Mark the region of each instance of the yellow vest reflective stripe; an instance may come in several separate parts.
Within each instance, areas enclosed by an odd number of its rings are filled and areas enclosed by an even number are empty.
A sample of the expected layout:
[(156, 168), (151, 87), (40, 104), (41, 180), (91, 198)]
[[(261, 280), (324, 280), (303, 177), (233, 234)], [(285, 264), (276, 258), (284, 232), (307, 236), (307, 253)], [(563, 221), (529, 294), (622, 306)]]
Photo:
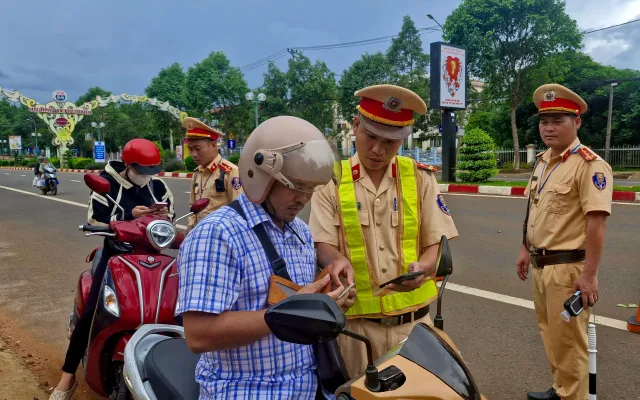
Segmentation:
[[(342, 228), (348, 251), (345, 255), (349, 258), (354, 269), (357, 294), (355, 304), (345, 313), (349, 316), (373, 314), (393, 314), (398, 310), (421, 304), (437, 294), (437, 289), (434, 281), (428, 281), (420, 288), (410, 292), (391, 292), (382, 296), (374, 296), (371, 285), (369, 265), (364, 239), (360, 223), (350, 160), (342, 160), (342, 179), (337, 194)], [(397, 156), (397, 183), (398, 197), (402, 199), (399, 205), (399, 211), (402, 216), (402, 222), (398, 228), (399, 246), (398, 245), (399, 262), (403, 267), (403, 273), (408, 272), (408, 264), (418, 260), (419, 254), (420, 233), (419, 229), (420, 223), (421, 200), (416, 177), (415, 163), (411, 158)]]

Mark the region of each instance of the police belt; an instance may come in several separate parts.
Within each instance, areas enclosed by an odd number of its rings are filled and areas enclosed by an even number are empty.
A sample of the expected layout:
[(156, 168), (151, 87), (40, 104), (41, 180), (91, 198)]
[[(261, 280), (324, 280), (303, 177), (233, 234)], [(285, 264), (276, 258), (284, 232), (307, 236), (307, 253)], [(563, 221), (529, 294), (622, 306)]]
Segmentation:
[[(415, 311), (399, 315), (386, 317), (382, 318), (364, 318), (369, 321), (376, 322), (384, 326), (393, 326), (400, 325), (414, 321), (422, 318), (429, 313), (429, 305), (426, 306)], [(411, 318), (413, 313), (413, 319)]]
[(531, 252), (531, 263), (534, 268), (541, 269), (548, 265), (563, 264), (567, 263), (585, 261), (585, 250), (556, 250), (536, 249), (534, 248)]

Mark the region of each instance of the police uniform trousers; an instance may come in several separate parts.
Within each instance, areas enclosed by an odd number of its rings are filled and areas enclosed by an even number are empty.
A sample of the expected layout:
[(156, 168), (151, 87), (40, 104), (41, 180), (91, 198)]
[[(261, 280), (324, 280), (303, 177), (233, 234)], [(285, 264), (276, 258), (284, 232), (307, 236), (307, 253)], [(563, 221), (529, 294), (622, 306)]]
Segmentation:
[(573, 283), (582, 274), (584, 267), (584, 261), (565, 264), (547, 265), (542, 268), (533, 268), (533, 296), (537, 322), (552, 373), (554, 382), (553, 386), (559, 396), (564, 400), (586, 400), (588, 396), (588, 349), (587, 326), (590, 313), (586, 308), (576, 317), (571, 317), (569, 322), (565, 322), (560, 315), (564, 310), (564, 302), (574, 294)]
[[(346, 329), (354, 332), (366, 337), (370, 340), (372, 347), (374, 361), (385, 354), (391, 349), (408, 337), (416, 323), (423, 323), (432, 326), (434, 326), (428, 313), (423, 317), (410, 323), (392, 326), (385, 326), (375, 321), (368, 320), (363, 318), (354, 318), (347, 321)], [(345, 335), (338, 335), (338, 342), (345, 365), (350, 377), (353, 379), (364, 374), (367, 364), (367, 356), (366, 347), (364, 343)]]

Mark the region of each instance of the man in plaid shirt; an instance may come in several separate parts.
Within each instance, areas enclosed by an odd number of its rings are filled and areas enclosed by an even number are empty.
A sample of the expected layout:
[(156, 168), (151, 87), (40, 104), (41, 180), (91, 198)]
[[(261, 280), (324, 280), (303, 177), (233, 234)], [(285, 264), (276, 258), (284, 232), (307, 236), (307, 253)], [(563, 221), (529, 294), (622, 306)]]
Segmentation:
[[(281, 342), (270, 331), (264, 319), (269, 291), (269, 280), (274, 271), (252, 227), (262, 223), (280, 256), (285, 261), (291, 281), (303, 287), (298, 293), (320, 292), (329, 282), (329, 276), (314, 283), (317, 269), (316, 256), (309, 227), (296, 216), (310, 199), (313, 192), (322, 188), (332, 179), (335, 159), (333, 152), (321, 132), (311, 124), (298, 118), (286, 116), (269, 119), (257, 127), (246, 142), (239, 164), (244, 193), (237, 199), (246, 219), (227, 205), (206, 217), (189, 234), (180, 248), (178, 313), (183, 315), (187, 344), (192, 351), (202, 354), (195, 372), (195, 379), (200, 385), (200, 399), (314, 399), (319, 388), (312, 346)], [(355, 288), (336, 302), (345, 308), (354, 303)], [(336, 299), (344, 289), (339, 280), (337, 289), (327, 294)]]

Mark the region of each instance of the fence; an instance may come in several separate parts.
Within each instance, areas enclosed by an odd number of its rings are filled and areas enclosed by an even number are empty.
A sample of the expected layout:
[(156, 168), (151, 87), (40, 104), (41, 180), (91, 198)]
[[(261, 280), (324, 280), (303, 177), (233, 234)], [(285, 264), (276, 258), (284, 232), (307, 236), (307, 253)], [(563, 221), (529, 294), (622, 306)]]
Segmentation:
[[(609, 164), (613, 167), (636, 168), (640, 168), (640, 147), (630, 146), (626, 147), (610, 147), (610, 151)], [(509, 149), (499, 149), (495, 151), (497, 158), (502, 164), (509, 163), (513, 163), (514, 151)], [(521, 163), (526, 163), (527, 159), (527, 150), (525, 149), (519, 150)], [(606, 149), (590, 149), (604, 159), (605, 159)], [(546, 149), (537, 149), (536, 154), (541, 151)]]

